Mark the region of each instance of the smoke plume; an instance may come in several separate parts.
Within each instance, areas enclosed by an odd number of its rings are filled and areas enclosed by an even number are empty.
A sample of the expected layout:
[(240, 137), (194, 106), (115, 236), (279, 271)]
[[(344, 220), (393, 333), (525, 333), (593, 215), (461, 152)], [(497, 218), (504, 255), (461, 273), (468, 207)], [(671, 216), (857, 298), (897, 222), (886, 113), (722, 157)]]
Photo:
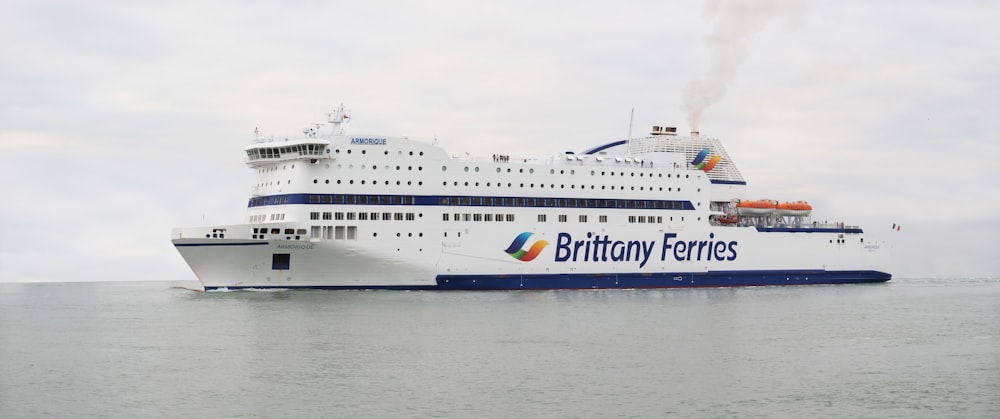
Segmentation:
[(797, 18), (803, 10), (801, 0), (708, 0), (704, 13), (707, 21), (715, 23), (712, 31), (705, 37), (705, 42), (710, 50), (710, 69), (703, 79), (691, 81), (684, 89), (683, 109), (687, 114), (689, 127), (693, 131), (698, 131), (701, 116), (708, 107), (723, 100), (728, 86), (735, 79), (736, 69), (749, 57), (748, 42), (753, 34), (763, 29), (771, 18), (783, 14), (789, 15), (793, 24), (797, 23)]

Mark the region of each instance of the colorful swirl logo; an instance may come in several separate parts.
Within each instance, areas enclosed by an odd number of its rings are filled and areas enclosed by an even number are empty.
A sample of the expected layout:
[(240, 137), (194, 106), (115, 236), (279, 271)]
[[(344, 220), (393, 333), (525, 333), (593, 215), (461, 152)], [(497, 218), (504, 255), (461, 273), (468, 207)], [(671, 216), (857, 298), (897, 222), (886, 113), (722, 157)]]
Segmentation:
[(535, 259), (540, 253), (549, 243), (544, 240), (539, 240), (532, 245), (528, 251), (524, 250), (523, 246), (533, 233), (529, 232), (523, 232), (516, 237), (505, 251), (507, 253), (514, 258), (524, 262), (529, 262)]
[(721, 156), (713, 156), (707, 161), (704, 160), (708, 155), (710, 151), (709, 149), (704, 149), (699, 152), (691, 163), (695, 168), (708, 172), (712, 170), (721, 159)]

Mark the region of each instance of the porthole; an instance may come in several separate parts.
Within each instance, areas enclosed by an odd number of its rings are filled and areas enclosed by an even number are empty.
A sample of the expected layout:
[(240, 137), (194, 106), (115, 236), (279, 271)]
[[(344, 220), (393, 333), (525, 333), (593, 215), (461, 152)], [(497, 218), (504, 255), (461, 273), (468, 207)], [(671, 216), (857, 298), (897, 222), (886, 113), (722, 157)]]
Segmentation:
[(412, 156), (413, 154), (413, 152), (411, 151), (409, 151), (409, 155)]
[(314, 184), (317, 184), (318, 183), (318, 179), (314, 179)]
[[(401, 184), (401, 182), (397, 180), (396, 183), (397, 186)], [(387, 182), (388, 184), (388, 181)]]
[(509, 183), (508, 182), (507, 187), (511, 187), (512, 185), (513, 184)]
[(295, 167), (294, 163), (293, 165), (292, 163), (291, 168), (294, 169)]
[(362, 152), (362, 154), (366, 154), (366, 150), (363, 149)]
[(361, 184), (364, 185), (365, 184), (365, 180), (361, 180)]
[(419, 151), (419, 156), (423, 156), (424, 153), (421, 151), (420, 153)]
[(480, 167), (475, 167), (474, 170), (477, 174), (478, 173), (480, 169), (478, 168)]
[(408, 171), (412, 171), (412, 166), (408, 166)]
[(347, 154), (351, 154), (352, 150), (350, 149), (348, 149), (347, 152)]
[(374, 234), (373, 232), (373, 237), (377, 237), (377, 232), (375, 232)]
[(491, 186), (491, 184), (492, 183), (488, 182), (486, 184), (487, 187)]
[(469, 186), (469, 183), (468, 182), (464, 182), (464, 186), (467, 186), (465, 187)]
[(550, 169), (550, 174), (554, 174), (554, 169)]
[(394, 168), (398, 171), (402, 169), (401, 168), (400, 166), (396, 166), (396, 168)]
[(570, 172), (571, 175), (575, 175), (575, 170), (571, 170), (571, 174)]
[(497, 173), (501, 173), (501, 168), (497, 167), (496, 171)]
[(336, 154), (339, 154), (340, 152), (339, 148), (338, 150), (337, 148), (335, 151)]
[(443, 186), (447, 186), (447, 182), (445, 182), (447, 181), (443, 182)]
[(388, 150), (386, 150), (385, 152), (384, 150), (384, 155), (388, 155)]
[(464, 171), (467, 172), (469, 171), (469, 167), (465, 166), (467, 167), (464, 167)]
[(529, 170), (529, 174), (533, 174), (534, 173), (534, 169), (532, 168), (530, 169)]
[(591, 176), (595, 175), (595, 171), (591, 171), (590, 174)]
[(565, 172), (564, 170), (560, 170), (560, 174), (562, 175), (566, 173)]
[(412, 181), (407, 181), (407, 185), (412, 185)]
[(421, 186), (422, 185), (422, 181), (418, 181), (418, 186)]
[(401, 233), (397, 232), (396, 236), (399, 237), (401, 237)]
[(385, 182), (385, 185), (389, 185), (389, 181), (387, 179)]
[(408, 233), (408, 237), (412, 237), (412, 233)]
[(354, 180), (350, 180), (349, 183), (352, 184), (354, 183)]
[(447, 167), (446, 166), (442, 166), (442, 170), (443, 172), (447, 170)]

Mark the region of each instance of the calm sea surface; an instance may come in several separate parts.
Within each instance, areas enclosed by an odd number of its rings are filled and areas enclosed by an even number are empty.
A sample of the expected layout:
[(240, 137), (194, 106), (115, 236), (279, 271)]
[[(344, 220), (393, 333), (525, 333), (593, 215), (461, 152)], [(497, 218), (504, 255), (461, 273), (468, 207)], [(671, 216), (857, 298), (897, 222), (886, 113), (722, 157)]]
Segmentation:
[(1000, 280), (896, 280), (885, 284), (714, 289), (505, 292), (294, 291), (196, 293), (177, 286), (195, 283), (112, 283), (0, 284), (0, 417), (560, 417), (1000, 417)]

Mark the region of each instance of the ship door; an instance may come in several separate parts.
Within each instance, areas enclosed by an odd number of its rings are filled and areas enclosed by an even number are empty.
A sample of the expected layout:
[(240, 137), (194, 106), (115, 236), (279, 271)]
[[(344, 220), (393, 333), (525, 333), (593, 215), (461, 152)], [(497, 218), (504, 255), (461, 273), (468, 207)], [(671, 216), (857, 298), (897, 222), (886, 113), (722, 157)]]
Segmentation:
[(272, 270), (290, 270), (290, 254), (286, 253), (276, 253), (272, 255)]
[(267, 277), (270, 282), (272, 276), (276, 277), (277, 280), (288, 279), (288, 271), (292, 269), (292, 255), (289, 253), (273, 253), (271, 256), (271, 269), (272, 275)]

